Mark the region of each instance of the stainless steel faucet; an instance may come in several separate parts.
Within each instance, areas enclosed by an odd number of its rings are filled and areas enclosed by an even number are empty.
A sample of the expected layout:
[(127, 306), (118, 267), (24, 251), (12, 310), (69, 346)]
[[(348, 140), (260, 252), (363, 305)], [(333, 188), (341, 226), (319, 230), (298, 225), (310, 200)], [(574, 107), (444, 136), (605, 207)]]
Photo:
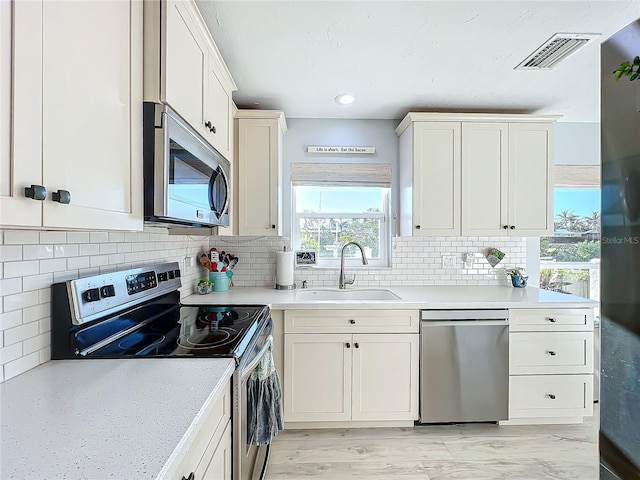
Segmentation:
[(355, 274), (352, 279), (348, 280), (345, 277), (345, 268), (344, 264), (345, 250), (348, 246), (353, 245), (359, 248), (362, 256), (362, 264), (367, 266), (368, 262), (363, 248), (358, 242), (352, 241), (347, 243), (342, 247), (341, 254), (341, 263), (339, 279), (339, 289), (345, 289), (347, 285), (352, 285), (355, 281)]

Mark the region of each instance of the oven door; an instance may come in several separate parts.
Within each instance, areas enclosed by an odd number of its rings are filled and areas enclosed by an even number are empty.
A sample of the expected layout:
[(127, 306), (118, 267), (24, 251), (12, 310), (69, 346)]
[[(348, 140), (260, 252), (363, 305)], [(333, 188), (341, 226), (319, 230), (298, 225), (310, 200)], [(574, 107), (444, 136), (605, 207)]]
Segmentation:
[(252, 374), (265, 355), (271, 354), (273, 343), (272, 333), (273, 329), (273, 324), (270, 318), (260, 332), (256, 334), (256, 341), (251, 344), (243, 355), (241, 362), (234, 375), (234, 404), (235, 410), (232, 417), (233, 429), (233, 480), (260, 480), (264, 478), (268, 462), (269, 445), (254, 446), (251, 436), (255, 419), (256, 406), (250, 403), (256, 397), (249, 392), (253, 383), (249, 381)]
[[(228, 209), (231, 195), (229, 179), (230, 163), (209, 145), (188, 125), (176, 114), (166, 106), (155, 105), (156, 110), (161, 109), (160, 119), (154, 122), (153, 188), (149, 188), (149, 181), (145, 178), (145, 215), (146, 219), (201, 225), (220, 225), (227, 226), (229, 222)], [(148, 150), (145, 154), (145, 177), (151, 175), (147, 164), (150, 160)], [(153, 203), (153, 215), (149, 215), (148, 208)]]

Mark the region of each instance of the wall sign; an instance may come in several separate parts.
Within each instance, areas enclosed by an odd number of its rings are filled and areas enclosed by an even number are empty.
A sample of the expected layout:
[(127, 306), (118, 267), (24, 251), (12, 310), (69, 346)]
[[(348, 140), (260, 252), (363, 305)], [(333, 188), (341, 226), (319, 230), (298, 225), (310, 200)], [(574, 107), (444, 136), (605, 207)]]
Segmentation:
[(375, 147), (359, 146), (307, 146), (307, 153), (337, 154), (375, 154)]

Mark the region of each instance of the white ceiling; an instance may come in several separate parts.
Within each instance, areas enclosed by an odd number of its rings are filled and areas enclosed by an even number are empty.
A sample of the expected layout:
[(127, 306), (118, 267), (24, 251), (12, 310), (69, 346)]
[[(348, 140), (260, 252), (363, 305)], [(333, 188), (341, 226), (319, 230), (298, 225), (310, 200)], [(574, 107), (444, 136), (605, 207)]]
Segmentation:
[[(238, 87), (233, 97), (239, 107), (283, 110), (288, 118), (343, 118), (400, 119), (409, 111), (501, 111), (563, 115), (562, 122), (599, 122), (600, 43), (625, 26), (640, 17), (640, 1), (518, 1), (290, 1), (196, 0)], [(550, 71), (517, 71), (513, 68), (551, 36), (557, 33), (596, 33), (602, 35)], [(345, 92), (353, 94), (357, 100), (350, 106), (337, 106), (334, 96)]]

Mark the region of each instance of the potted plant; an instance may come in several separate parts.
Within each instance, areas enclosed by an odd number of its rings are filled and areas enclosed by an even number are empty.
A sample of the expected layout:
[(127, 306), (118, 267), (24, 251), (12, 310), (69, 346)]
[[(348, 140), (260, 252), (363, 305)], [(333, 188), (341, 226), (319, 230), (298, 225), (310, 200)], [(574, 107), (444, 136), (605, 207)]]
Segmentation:
[(515, 267), (506, 271), (507, 275), (511, 278), (511, 282), (514, 288), (522, 288), (526, 287), (527, 283), (528, 277), (523, 275), (523, 269), (519, 267)]
[(197, 287), (197, 292), (202, 295), (211, 293), (213, 288), (213, 282), (208, 279), (203, 279), (198, 282)]

